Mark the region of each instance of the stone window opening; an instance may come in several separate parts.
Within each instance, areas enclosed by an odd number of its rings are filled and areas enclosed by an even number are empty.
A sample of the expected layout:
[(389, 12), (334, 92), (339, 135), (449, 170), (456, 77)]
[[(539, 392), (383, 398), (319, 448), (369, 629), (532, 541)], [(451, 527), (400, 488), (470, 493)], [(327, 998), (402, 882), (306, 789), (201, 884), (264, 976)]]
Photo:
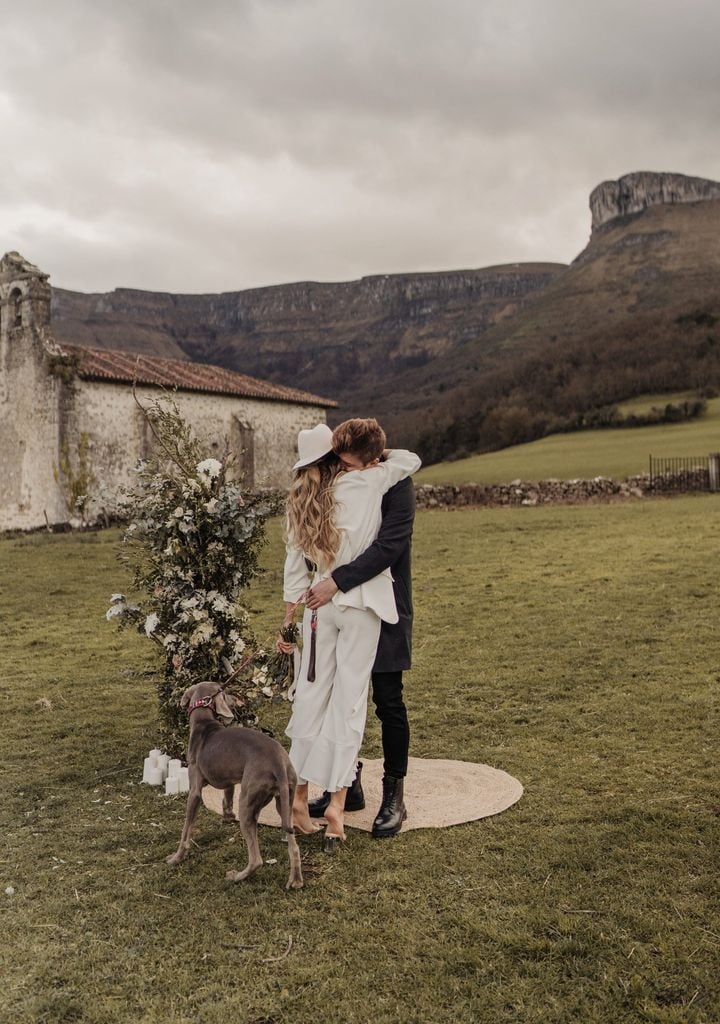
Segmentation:
[(255, 485), (255, 445), (254, 430), (251, 424), (242, 420), (235, 415), (233, 419), (230, 440), (230, 450), (235, 454), (234, 474), (242, 483), (246, 489), (252, 490)]
[(22, 292), (19, 288), (15, 288), (10, 291), (8, 304), (9, 310), (9, 328), (18, 328), (23, 326), (22, 309)]

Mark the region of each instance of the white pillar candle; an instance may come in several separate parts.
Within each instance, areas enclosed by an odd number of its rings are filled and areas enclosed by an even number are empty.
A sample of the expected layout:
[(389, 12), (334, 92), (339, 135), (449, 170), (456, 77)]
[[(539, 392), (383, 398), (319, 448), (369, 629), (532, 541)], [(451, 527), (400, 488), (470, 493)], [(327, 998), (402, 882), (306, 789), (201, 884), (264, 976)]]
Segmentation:
[(165, 782), (165, 795), (177, 795), (179, 792), (179, 784), (180, 780), (176, 777), (168, 777)]
[(157, 758), (161, 755), (162, 751), (158, 748), (154, 748), (149, 752), (149, 756), (152, 758)]
[(150, 783), (149, 774), (152, 770), (157, 768), (156, 758), (154, 756), (150, 756), (144, 759), (143, 775), (142, 780), (143, 783)]
[(179, 784), (179, 792), (189, 792), (189, 772), (187, 767), (180, 767), (178, 778)]
[(157, 759), (157, 765), (163, 772), (163, 782), (167, 776), (168, 772), (168, 765), (171, 759), (168, 754), (162, 753)]
[(163, 784), (164, 778), (164, 772), (162, 768), (157, 766), (149, 768), (147, 782), (151, 785), (159, 786)]
[(182, 763), (180, 759), (171, 759), (168, 764), (168, 778), (176, 778), (179, 776), (179, 772), (182, 766)]

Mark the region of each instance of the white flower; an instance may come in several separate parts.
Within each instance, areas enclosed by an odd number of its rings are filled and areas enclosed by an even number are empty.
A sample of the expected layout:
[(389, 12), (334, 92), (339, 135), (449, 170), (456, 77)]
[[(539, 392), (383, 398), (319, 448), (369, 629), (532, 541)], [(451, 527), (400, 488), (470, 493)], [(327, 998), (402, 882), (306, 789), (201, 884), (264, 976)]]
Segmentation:
[(185, 515), (185, 511), (182, 506), (178, 506), (174, 511), (173, 515), (177, 518), (181, 518)]
[(106, 614), (106, 618), (109, 622), (114, 616), (121, 615), (126, 611), (126, 606), (124, 602), (119, 602), (114, 604), (107, 610)]
[(233, 629), (230, 632), (228, 636), (230, 642), (233, 646), (234, 653), (239, 655), (244, 651), (246, 646), (245, 642), (237, 631)]
[(173, 633), (169, 633), (164, 637), (163, 641), (163, 645), (167, 648), (174, 645), (180, 639), (177, 635)]
[(216, 507), (218, 503), (218, 498), (213, 498), (204, 504), (204, 506), (207, 512), (212, 513), (214, 512)]
[(199, 462), (196, 467), (196, 470), (199, 476), (206, 477), (211, 480), (218, 477), (222, 469), (222, 465), (218, 460), (211, 458)]
[(271, 687), (269, 686), (264, 686), (261, 691), (266, 697), (272, 697), (273, 695), (273, 691)]
[(212, 601), (212, 607), (214, 611), (221, 613), (227, 613), (230, 609), (230, 604), (224, 595), (219, 595)]
[(146, 618), (144, 625), (144, 629), (147, 636), (149, 637), (153, 634), (157, 627), (160, 619), (156, 613), (151, 613)]
[(197, 597), (193, 597), (191, 598), (187, 598), (181, 601), (180, 604), (181, 608), (186, 609), (196, 607), (198, 603)]
[(200, 624), (194, 631), (190, 638), (190, 645), (195, 647), (210, 639), (214, 633), (214, 628), (211, 622), (205, 621)]

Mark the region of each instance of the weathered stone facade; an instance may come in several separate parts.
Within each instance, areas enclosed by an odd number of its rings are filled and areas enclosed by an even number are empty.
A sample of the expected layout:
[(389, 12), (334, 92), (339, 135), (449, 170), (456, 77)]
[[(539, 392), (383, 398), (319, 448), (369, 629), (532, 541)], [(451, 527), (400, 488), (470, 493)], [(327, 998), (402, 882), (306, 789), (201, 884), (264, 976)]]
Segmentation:
[[(131, 483), (136, 460), (147, 455), (152, 441), (128, 380), (100, 378), (84, 366), (80, 348), (69, 352), (55, 341), (50, 330), (50, 287), (47, 276), (16, 253), (6, 254), (0, 261), (0, 475), (0, 530), (30, 528), (69, 519), (67, 483), (60, 469), (64, 457), (77, 469), (80, 450), (86, 446), (90, 498), (112, 506), (122, 488)], [(249, 488), (285, 488), (289, 484), (299, 430), (326, 420), (326, 409), (334, 403), (310, 394), (279, 389), (240, 375), (232, 375), (233, 393), (208, 392), (207, 385), (178, 388), (173, 395), (183, 417), (217, 456), (234, 450), (237, 466)], [(147, 375), (138, 377), (137, 397), (144, 405), (160, 392)], [(166, 377), (175, 363), (163, 361)], [(247, 385), (248, 395), (237, 393)]]

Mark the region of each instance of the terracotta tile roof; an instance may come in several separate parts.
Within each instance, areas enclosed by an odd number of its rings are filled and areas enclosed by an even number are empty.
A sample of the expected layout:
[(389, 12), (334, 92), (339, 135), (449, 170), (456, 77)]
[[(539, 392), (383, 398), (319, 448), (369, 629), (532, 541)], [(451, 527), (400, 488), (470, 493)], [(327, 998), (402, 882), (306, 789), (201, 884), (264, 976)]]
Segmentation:
[(155, 385), (182, 390), (196, 391), (335, 408), (337, 402), (300, 390), (258, 379), (214, 365), (142, 355), (130, 352), (89, 348), (61, 344), (62, 353), (79, 359), (78, 372), (80, 378)]

